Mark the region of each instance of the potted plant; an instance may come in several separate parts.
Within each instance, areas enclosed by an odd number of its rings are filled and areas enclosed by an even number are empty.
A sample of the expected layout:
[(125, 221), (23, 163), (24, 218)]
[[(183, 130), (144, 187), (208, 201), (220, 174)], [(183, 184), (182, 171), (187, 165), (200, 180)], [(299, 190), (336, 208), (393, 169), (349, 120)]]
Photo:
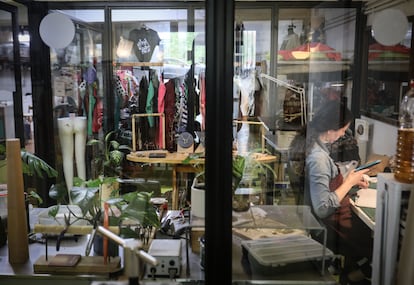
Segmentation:
[[(64, 224), (65, 228), (61, 235), (65, 234), (67, 228), (80, 221), (84, 221), (95, 228), (99, 225), (103, 225), (104, 217), (104, 207), (102, 206), (104, 202), (108, 204), (108, 211), (110, 226), (120, 227), (120, 236), (126, 238), (134, 238), (141, 239), (143, 243), (148, 242), (148, 238), (153, 230), (160, 227), (157, 211), (151, 202), (152, 193), (144, 192), (131, 192), (120, 196), (117, 190), (112, 192), (110, 197), (103, 199), (100, 191), (102, 183), (109, 183), (116, 178), (105, 178), (106, 182), (100, 178), (92, 180), (86, 181), (76, 177), (74, 180), (74, 186), (71, 192), (72, 205), (63, 205), (58, 202), (65, 196), (65, 190), (61, 187), (50, 187), (49, 196), (57, 200), (58, 204), (49, 209), (48, 215), (59, 224), (62, 222), (56, 219), (58, 214), (63, 208), (64, 212)], [(101, 247), (100, 236), (95, 237), (98, 245), (93, 248), (97, 254), (101, 253)], [(79, 207), (80, 211), (74, 211), (73, 205)]]
[(103, 141), (98, 139), (92, 139), (87, 142), (87, 146), (97, 146), (98, 148), (97, 153), (94, 157), (92, 164), (96, 166), (99, 175), (108, 176), (120, 176), (122, 173), (122, 164), (125, 158), (125, 152), (131, 152), (132, 150), (128, 145), (120, 144), (117, 138), (118, 133), (115, 131), (109, 131), (105, 136)]
[(118, 133), (115, 131), (110, 131), (105, 135), (104, 140), (92, 139), (87, 142), (87, 146), (98, 147), (97, 153), (92, 161), (92, 164), (97, 171), (97, 175), (103, 180), (100, 185), (100, 189), (102, 200), (103, 200), (109, 197), (113, 191), (117, 191), (119, 187), (119, 184), (116, 178), (120, 178), (122, 175), (122, 169), (125, 158), (126, 152), (130, 153), (132, 149), (126, 145), (120, 144), (117, 139)]
[[(232, 208), (236, 211), (244, 211), (249, 209), (251, 202), (249, 197), (251, 193), (244, 193), (253, 186), (255, 178), (262, 178), (268, 171), (275, 175), (275, 172), (271, 164), (261, 161), (257, 156), (258, 152), (253, 151), (242, 155), (240, 154), (233, 154), (232, 175), (232, 189), (233, 197)], [(204, 172), (205, 171), (201, 170), (200, 171), (193, 180), (191, 196), (192, 200), (191, 204), (198, 216), (203, 217), (205, 212), (199, 208), (204, 209), (204, 193), (205, 189)]]
[[(52, 178), (57, 177), (58, 174), (56, 170), (43, 160), (39, 157), (29, 152), (22, 148), (20, 151), (22, 163), (22, 174), (30, 176), (35, 176), (41, 178)], [(27, 221), (27, 232), (30, 233), (29, 211), (28, 209), (29, 203), (33, 203), (34, 201), (38, 204), (42, 204), (43, 202), (42, 198), (36, 191), (32, 190), (28, 191), (24, 189), (24, 194), (25, 214)], [(6, 148), (4, 144), (0, 144), (0, 152), (5, 155), (3, 159), (4, 163), (0, 167), (0, 171), (4, 172), (4, 175), (2, 183), (7, 183), (7, 160), (5, 156), (6, 152)], [(6, 241), (8, 235), (4, 235), (0, 243)], [(0, 227), (4, 225), (0, 222)], [(25, 189), (28, 187), (26, 185)]]

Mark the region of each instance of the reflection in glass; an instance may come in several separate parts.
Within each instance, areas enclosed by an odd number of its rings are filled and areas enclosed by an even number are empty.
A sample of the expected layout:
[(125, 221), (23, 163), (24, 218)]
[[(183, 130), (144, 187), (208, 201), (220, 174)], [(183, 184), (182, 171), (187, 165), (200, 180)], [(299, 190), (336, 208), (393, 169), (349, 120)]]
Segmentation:
[(366, 99), (366, 111), (377, 118), (390, 119), (395, 122), (398, 117), (399, 103), (403, 95), (408, 89), (408, 80), (409, 64), (411, 45), (411, 23), (404, 39), (398, 44), (390, 46), (383, 45), (377, 42), (371, 32), (369, 35), (368, 58), (368, 75)]

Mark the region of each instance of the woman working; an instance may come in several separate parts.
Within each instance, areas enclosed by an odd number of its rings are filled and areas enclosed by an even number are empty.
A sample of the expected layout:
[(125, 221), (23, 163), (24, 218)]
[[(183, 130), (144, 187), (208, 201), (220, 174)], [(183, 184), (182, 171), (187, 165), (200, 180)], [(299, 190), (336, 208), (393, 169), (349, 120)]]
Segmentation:
[[(369, 169), (358, 171), (351, 170), (344, 178), (338, 167), (330, 156), (328, 146), (343, 136), (353, 120), (353, 115), (344, 103), (335, 100), (326, 103), (315, 115), (302, 134), (306, 134), (306, 144), (305, 153), (306, 157), (305, 172), (305, 204), (311, 205), (313, 212), (325, 224), (328, 231), (328, 247), (336, 253), (345, 256), (344, 276), (347, 276), (348, 281), (361, 281), (369, 273), (360, 269), (363, 262), (367, 268), (372, 255), (372, 241), (370, 229), (360, 221), (358, 217), (354, 216), (350, 207), (349, 192), (354, 185), (363, 188), (368, 188), (368, 182), (364, 179), (364, 175)], [(360, 268), (354, 267), (359, 264)]]

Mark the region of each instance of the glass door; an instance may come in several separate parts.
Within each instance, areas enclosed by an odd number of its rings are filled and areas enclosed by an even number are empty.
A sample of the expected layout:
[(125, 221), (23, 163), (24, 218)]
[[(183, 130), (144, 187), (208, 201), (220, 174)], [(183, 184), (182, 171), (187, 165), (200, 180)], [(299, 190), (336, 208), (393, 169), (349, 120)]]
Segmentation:
[(24, 134), (22, 104), (21, 65), (21, 58), (19, 50), (18, 31), (18, 26), (16, 16), (17, 8), (6, 4), (0, 3), (0, 21), (1, 25), (0, 30), (0, 143), (4, 144), (6, 139), (13, 138), (20, 138), (22, 146), (26, 144)]

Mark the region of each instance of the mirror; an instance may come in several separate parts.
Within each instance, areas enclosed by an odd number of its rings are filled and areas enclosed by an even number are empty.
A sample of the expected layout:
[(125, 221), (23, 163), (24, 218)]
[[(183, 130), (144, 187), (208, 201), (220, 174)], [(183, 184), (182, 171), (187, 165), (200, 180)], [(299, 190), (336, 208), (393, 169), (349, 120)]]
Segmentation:
[(45, 44), (52, 48), (58, 49), (67, 47), (72, 41), (74, 37), (75, 33), (75, 27), (71, 19), (65, 15), (60, 13), (50, 13), (43, 18), (40, 24), (39, 28), (39, 32), (41, 37)]

